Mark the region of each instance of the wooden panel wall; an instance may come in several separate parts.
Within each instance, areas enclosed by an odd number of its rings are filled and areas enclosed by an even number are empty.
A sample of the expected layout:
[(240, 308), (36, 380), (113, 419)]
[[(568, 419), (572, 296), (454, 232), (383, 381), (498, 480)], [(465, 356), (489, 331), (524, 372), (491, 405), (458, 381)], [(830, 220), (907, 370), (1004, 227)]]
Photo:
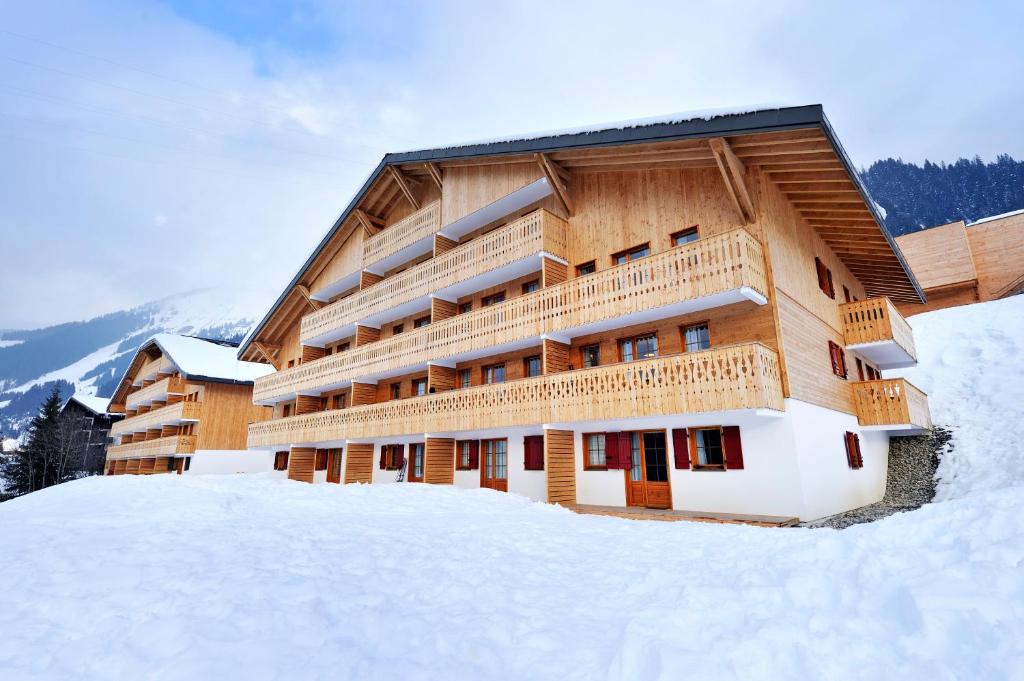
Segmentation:
[(372, 483), (373, 445), (368, 443), (348, 443), (345, 452), (345, 462), (344, 483), (364, 483), (368, 484)]
[(458, 308), (457, 304), (438, 298), (431, 298), (431, 317), (434, 322), (453, 317), (458, 314)]
[(433, 253), (435, 257), (454, 248), (459, 245), (459, 242), (452, 239), (450, 239), (439, 234), (435, 234), (434, 239), (434, 244)]
[(568, 370), (570, 362), (570, 345), (548, 339), (543, 340), (542, 369), (543, 373), (549, 373)]
[(360, 290), (365, 289), (379, 282), (384, 279), (383, 275), (376, 274), (364, 270), (361, 272), (360, 277), (359, 286)]
[(524, 284), (533, 281), (540, 281), (542, 275), (540, 270), (531, 273), (510, 281), (484, 289), (478, 291), (472, 294), (458, 298), (458, 304), (471, 303), (473, 311), (481, 308), (483, 298), (504, 292), (506, 300), (523, 295), (522, 288)]
[(360, 227), (355, 229), (345, 241), (331, 260), (310, 286), (310, 290), (314, 292), (330, 283), (335, 281), (358, 270), (362, 267), (362, 261), (364, 230)]
[(1016, 282), (1020, 282), (1024, 272), (1024, 214), (1019, 214), (974, 225), (966, 228), (978, 275), (980, 300), (985, 301), (997, 297)]
[(377, 388), (377, 384), (353, 383), (351, 391), (351, 402), (352, 406), (371, 404), (376, 401)]
[(312, 483), (314, 478), (314, 468), (316, 452), (316, 448), (291, 448), (288, 459), (288, 479), (295, 480), (308, 483)]
[(977, 274), (968, 239), (967, 228), (962, 220), (949, 224), (903, 235), (896, 238), (897, 243), (922, 288), (927, 289), (947, 286), (977, 280)]
[(454, 439), (446, 438), (427, 438), (425, 443), (424, 482), (435, 484), (453, 484), (454, 478), (455, 454), (454, 455), (455, 443)]
[(778, 297), (783, 346), (788, 354), (787, 370), (790, 389), (792, 396), (807, 402), (849, 413), (855, 413), (851, 383), (857, 379), (853, 356), (847, 353), (848, 366), (852, 371), (847, 381), (833, 375), (828, 346), (829, 340), (841, 346), (844, 342), (843, 335), (821, 319), (810, 313), (787, 295), (782, 294)]
[(435, 365), (428, 365), (428, 390), (432, 390), (436, 392), (453, 389), (455, 385), (456, 372), (454, 368)]
[(321, 411), (321, 398), (317, 396), (298, 395), (295, 400), (296, 404), (295, 413), (299, 415)]
[(196, 428), (197, 449), (232, 450), (246, 449), (247, 426), (251, 423), (271, 418), (272, 411), (269, 407), (257, 406), (252, 403), (252, 387), (247, 385), (234, 385), (219, 383), (205, 383), (201, 416)]
[(381, 330), (370, 327), (359, 325), (356, 326), (355, 342), (355, 346), (361, 346), (379, 340), (381, 336)]
[(545, 468), (547, 480), (547, 501), (551, 503), (571, 506), (576, 504), (576, 491), (574, 437), (573, 431), (565, 430), (544, 430)]
[(442, 225), (446, 225), (459, 219), (516, 190), (521, 188), (542, 177), (542, 172), (537, 164), (533, 162), (510, 164), (462, 166), (444, 168), (444, 189), (442, 199)]
[(301, 358), (303, 363), (314, 361), (325, 356), (325, 348), (313, 346), (302, 346)]
[(168, 462), (170, 459), (170, 457), (156, 457), (154, 460), (154, 468), (153, 470), (154, 474), (163, 474), (168, 473)]
[(568, 266), (564, 263), (545, 257), (542, 260), (542, 274), (541, 285), (545, 287), (552, 286), (564, 282), (568, 277)]
[(140, 461), (138, 473), (144, 475), (153, 473), (155, 464), (155, 458), (145, 458)]

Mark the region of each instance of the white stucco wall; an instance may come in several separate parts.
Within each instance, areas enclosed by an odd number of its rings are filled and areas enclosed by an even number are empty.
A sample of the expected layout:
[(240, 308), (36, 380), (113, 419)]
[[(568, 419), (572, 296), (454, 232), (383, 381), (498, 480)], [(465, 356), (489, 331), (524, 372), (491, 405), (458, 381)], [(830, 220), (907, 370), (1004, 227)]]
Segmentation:
[(191, 457), (189, 469), (183, 473), (188, 475), (201, 474), (219, 474), (258, 473), (269, 472), (273, 470), (274, 455), (273, 451), (259, 450), (197, 450)]

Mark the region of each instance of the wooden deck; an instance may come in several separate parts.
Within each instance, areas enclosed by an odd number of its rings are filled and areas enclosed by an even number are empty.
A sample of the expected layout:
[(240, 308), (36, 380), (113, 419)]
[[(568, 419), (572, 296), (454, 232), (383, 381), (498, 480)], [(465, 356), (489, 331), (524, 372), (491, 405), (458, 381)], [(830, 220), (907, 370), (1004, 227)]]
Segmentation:
[(754, 525), (764, 527), (791, 527), (799, 524), (799, 519), (795, 517), (718, 513), (626, 507), (579, 504), (568, 508), (582, 514), (611, 516), (635, 520), (680, 521)]

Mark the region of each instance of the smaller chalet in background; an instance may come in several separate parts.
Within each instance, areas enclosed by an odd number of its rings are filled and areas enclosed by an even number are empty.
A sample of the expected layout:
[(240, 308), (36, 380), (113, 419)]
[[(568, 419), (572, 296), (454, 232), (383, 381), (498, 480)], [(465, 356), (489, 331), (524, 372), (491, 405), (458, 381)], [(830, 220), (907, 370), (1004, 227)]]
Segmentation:
[(92, 472), (102, 472), (111, 425), (124, 418), (122, 414), (112, 414), (107, 412), (108, 402), (107, 398), (75, 394), (66, 401), (61, 409), (62, 416), (71, 419), (72, 423), (81, 425), (81, 445), (85, 450), (83, 454), (84, 468)]
[(998, 299), (1021, 293), (1024, 288), (1024, 209), (967, 223), (958, 221), (897, 237), (896, 242), (928, 298), (926, 303), (900, 301), (897, 306), (903, 314), (908, 315), (955, 306)]
[(110, 428), (114, 443), (108, 447), (105, 472), (110, 475), (176, 472), (256, 472), (272, 468), (270, 454), (246, 450), (247, 426), (270, 416), (270, 409), (252, 404), (253, 380), (272, 371), (268, 366), (236, 359), (237, 345), (229, 342), (169, 334), (158, 334), (140, 347), (111, 399), (109, 411), (126, 417)]

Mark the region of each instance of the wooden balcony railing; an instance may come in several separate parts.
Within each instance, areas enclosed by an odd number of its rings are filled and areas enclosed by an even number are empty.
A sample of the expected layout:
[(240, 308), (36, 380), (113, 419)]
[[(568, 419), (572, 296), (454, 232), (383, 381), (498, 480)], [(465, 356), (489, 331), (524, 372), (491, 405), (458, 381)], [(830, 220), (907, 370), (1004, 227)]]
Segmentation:
[(174, 364), (167, 356), (161, 356), (144, 364), (136, 374), (136, 381), (140, 382), (144, 379), (151, 379), (161, 373), (169, 374), (174, 371)]
[(431, 237), (441, 229), (441, 204), (439, 200), (422, 208), (365, 241), (363, 247), (362, 266), (365, 268), (427, 237)]
[(916, 361), (916, 350), (911, 327), (887, 297), (881, 297), (843, 304), (840, 309), (843, 321), (845, 342), (847, 346), (889, 341), (893, 341), (903, 348), (906, 353)]
[(775, 352), (757, 342), (587, 369), (573, 370), (504, 383), (447, 391), (425, 396), (254, 423), (249, 426), (248, 447), (262, 447), (430, 432), (449, 432), (502, 427), (740, 409), (784, 409), (778, 358)]
[(195, 421), (199, 419), (203, 403), (194, 401), (182, 401), (177, 403), (168, 405), (148, 412), (124, 419), (113, 424), (110, 431), (110, 435), (118, 435), (123, 433), (140, 432), (161, 427), (166, 425), (183, 421)]
[(129, 394), (126, 399), (126, 408), (131, 409), (150, 402), (163, 400), (169, 394), (184, 394), (186, 387), (186, 381), (181, 376), (168, 376), (150, 385)]
[(196, 435), (177, 435), (120, 445), (112, 445), (107, 447), (107, 458), (112, 459), (118, 459), (144, 457), (165, 456), (194, 453), (196, 446)]
[(561, 257), (565, 254), (566, 224), (564, 220), (544, 210), (538, 210), (505, 226), (444, 253), (303, 317), (301, 324), (300, 339), (304, 342), (400, 304), (413, 300), (520, 259), (543, 251)]
[(880, 426), (897, 425), (928, 429), (932, 427), (927, 397), (922, 391), (902, 378), (858, 382), (853, 384), (856, 409), (859, 423), (863, 426)]
[(765, 260), (760, 243), (745, 230), (740, 229), (677, 247), (665, 252), (547, 288), (380, 341), (267, 375), (255, 381), (253, 400), (259, 402), (284, 399), (298, 393), (313, 393), (325, 387), (431, 360), (442, 360), (462, 353), (539, 336), (543, 333), (564, 332), (585, 325), (746, 286), (766, 297)]

